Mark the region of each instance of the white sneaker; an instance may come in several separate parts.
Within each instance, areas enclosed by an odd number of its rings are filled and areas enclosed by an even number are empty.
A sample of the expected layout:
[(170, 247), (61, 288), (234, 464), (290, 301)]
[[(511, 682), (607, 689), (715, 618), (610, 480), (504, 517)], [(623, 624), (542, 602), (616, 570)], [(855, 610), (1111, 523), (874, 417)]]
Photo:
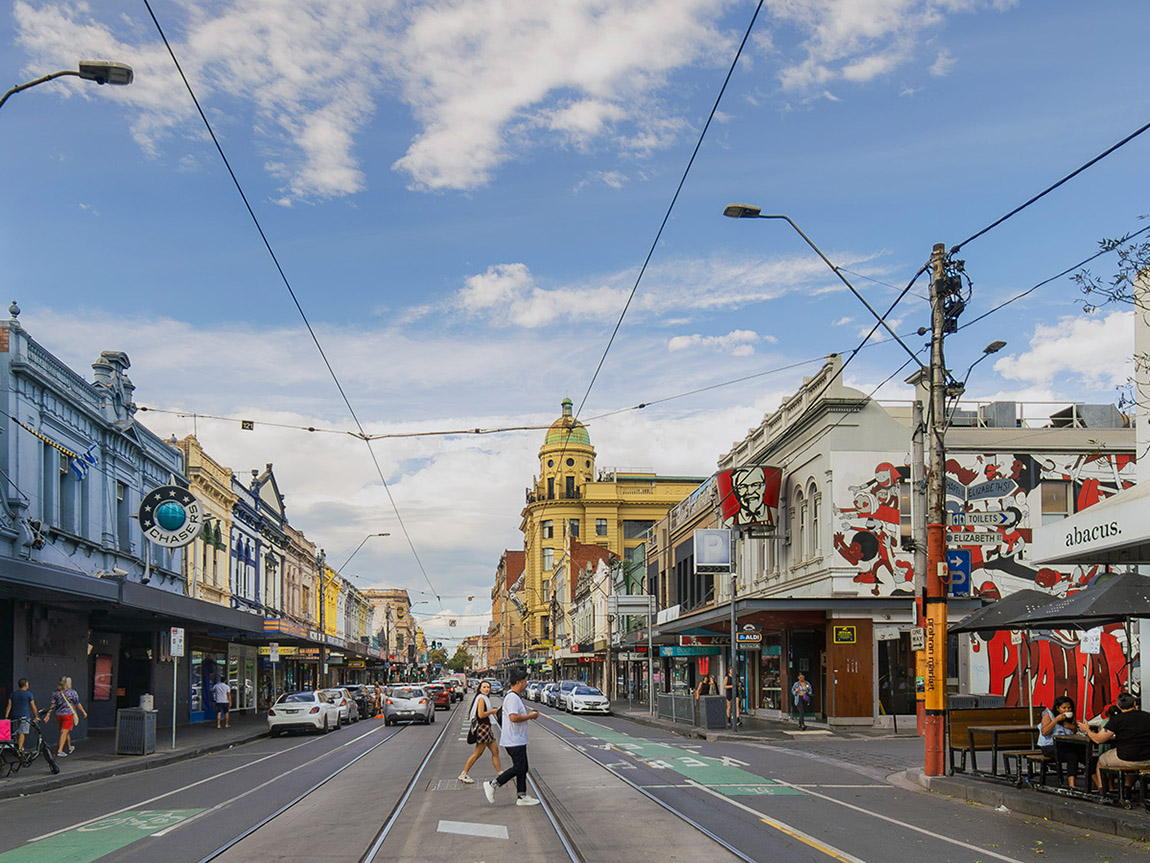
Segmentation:
[(540, 804), (540, 800), (530, 796), (522, 796), (517, 799), (516, 804), (518, 806), (532, 806)]
[(483, 788), (486, 798), (489, 803), (494, 804), (495, 800), (495, 796), (496, 784), (493, 780), (483, 782)]
[(458, 780), (466, 784), (474, 784), (474, 780), (465, 772), (463, 772), (459, 775)]

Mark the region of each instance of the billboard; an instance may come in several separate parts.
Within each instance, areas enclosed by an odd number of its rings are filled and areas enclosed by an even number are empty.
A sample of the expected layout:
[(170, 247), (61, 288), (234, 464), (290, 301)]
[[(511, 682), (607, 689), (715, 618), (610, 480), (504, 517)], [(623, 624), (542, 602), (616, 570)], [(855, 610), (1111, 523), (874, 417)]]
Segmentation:
[(720, 513), (724, 527), (752, 526), (773, 529), (777, 526), (782, 474), (782, 468), (750, 465), (719, 472), (716, 477), (719, 497)]

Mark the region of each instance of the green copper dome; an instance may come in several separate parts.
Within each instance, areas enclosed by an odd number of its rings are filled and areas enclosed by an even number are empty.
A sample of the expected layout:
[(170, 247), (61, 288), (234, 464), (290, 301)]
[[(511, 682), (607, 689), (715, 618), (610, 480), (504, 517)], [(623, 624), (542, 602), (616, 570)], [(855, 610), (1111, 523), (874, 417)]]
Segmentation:
[(573, 403), (568, 397), (562, 401), (563, 415), (551, 425), (546, 435), (545, 444), (579, 444), (591, 446), (588, 432), (581, 422), (574, 418), (572, 409)]

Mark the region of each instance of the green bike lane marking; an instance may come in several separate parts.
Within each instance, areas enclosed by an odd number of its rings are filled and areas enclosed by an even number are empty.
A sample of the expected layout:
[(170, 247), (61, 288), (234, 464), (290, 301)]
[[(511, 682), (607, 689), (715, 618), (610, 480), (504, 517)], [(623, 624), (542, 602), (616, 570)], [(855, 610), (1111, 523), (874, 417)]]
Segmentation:
[(805, 794), (801, 789), (769, 780), (742, 769), (747, 763), (728, 757), (716, 758), (689, 752), (678, 746), (631, 736), (577, 717), (566, 717), (557, 721), (576, 731), (601, 741), (605, 745), (593, 748), (614, 749), (625, 752), (657, 769), (668, 769), (726, 796), (800, 796)]
[(59, 833), (0, 854), (0, 863), (89, 863), (132, 843), (173, 826), (205, 810), (202, 809), (176, 809), (172, 810), (139, 810), (123, 812)]

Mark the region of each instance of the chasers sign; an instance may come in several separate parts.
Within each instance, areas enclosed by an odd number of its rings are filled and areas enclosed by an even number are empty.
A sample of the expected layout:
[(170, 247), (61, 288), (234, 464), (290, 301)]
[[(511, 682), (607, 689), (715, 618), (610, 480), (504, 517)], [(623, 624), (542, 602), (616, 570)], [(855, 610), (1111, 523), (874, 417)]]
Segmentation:
[(199, 535), (203, 526), (202, 508), (198, 500), (189, 490), (176, 486), (161, 486), (148, 493), (142, 500), (138, 513), (141, 528), (148, 539), (160, 545), (171, 548), (187, 545)]

